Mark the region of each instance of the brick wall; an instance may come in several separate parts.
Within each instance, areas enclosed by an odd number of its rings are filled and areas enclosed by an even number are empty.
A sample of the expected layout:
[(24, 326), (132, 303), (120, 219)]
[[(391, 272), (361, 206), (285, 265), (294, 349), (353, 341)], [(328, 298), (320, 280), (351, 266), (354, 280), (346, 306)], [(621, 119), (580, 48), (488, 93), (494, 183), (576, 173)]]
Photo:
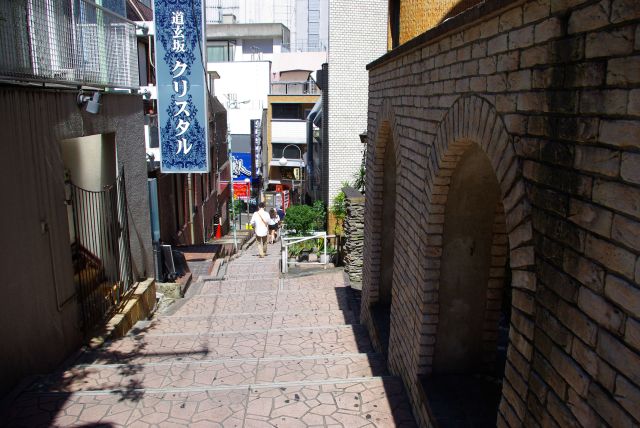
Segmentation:
[(640, 2), (628, 0), (574, 1), (537, 0), (514, 3), (490, 0), (392, 51), (369, 66), (369, 96), (367, 176), (362, 322), (373, 328), (368, 308), (377, 301), (380, 269), (380, 220), (385, 150), (395, 150), (397, 162), (395, 249), (389, 353), (389, 370), (402, 376), (420, 424), (428, 427), (430, 420), (421, 398), (416, 379), (432, 370), (438, 324), (440, 273), (448, 185), (460, 158), (471, 144), (480, 146), (490, 161), (500, 187), (513, 288), (506, 368), (498, 420), (499, 426), (630, 426), (640, 423), (640, 164)]
[(358, 135), (366, 131), (367, 124), (368, 76), (365, 65), (386, 52), (387, 2), (382, 0), (357, 1), (349, 0), (330, 0), (329, 6), (328, 99), (328, 113), (326, 121), (328, 126), (328, 153), (325, 159), (324, 171), (331, 171), (330, 175), (326, 174), (326, 183), (323, 190), (324, 203), (330, 203), (333, 198), (341, 189), (344, 181), (353, 182), (354, 176), (360, 167), (363, 147)]

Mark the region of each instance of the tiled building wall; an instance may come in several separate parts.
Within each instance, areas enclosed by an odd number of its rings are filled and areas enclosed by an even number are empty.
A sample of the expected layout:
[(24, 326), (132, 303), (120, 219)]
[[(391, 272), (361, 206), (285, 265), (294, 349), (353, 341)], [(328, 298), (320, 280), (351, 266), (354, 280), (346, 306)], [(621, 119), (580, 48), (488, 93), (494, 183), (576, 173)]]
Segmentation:
[(329, 65), (328, 82), (328, 154), (323, 170), (332, 172), (330, 176), (326, 173), (323, 194), (324, 201), (329, 203), (341, 189), (344, 181), (353, 182), (355, 174), (361, 166), (363, 146), (358, 135), (366, 131), (367, 123), (368, 76), (365, 65), (386, 52), (387, 30), (387, 2), (382, 0), (355, 1), (351, 0), (329, 0), (329, 44), (328, 61)]
[(370, 65), (366, 215), (362, 321), (371, 326), (369, 306), (377, 301), (380, 260), (383, 161), (386, 150), (395, 150), (397, 163), (395, 250), (389, 354), (389, 368), (404, 379), (416, 415), (424, 426), (430, 424), (417, 387), (417, 377), (430, 371), (438, 323), (438, 293), (447, 185), (466, 144), (478, 144), (489, 157), (501, 190), (513, 287), (509, 350), (498, 420), (500, 426), (630, 426), (640, 423), (640, 143), (640, 2), (630, 0), (572, 1), (535, 0), (512, 3), (494, 0), (458, 17)]
[(479, 3), (479, 0), (410, 0), (395, 0), (399, 2), (399, 13), (401, 25), (399, 29), (399, 43), (402, 44), (417, 36), (426, 30), (434, 27), (446, 19), (456, 15), (475, 4)]

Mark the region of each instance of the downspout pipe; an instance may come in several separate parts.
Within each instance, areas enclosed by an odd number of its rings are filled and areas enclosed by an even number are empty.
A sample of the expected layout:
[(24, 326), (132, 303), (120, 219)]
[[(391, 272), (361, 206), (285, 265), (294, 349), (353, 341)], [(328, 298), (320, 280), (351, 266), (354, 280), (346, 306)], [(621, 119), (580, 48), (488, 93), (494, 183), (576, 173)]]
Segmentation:
[(189, 221), (190, 234), (191, 244), (195, 245), (194, 221), (195, 210), (193, 205), (192, 180), (192, 173), (189, 173), (187, 178), (188, 186), (188, 193), (190, 214)]

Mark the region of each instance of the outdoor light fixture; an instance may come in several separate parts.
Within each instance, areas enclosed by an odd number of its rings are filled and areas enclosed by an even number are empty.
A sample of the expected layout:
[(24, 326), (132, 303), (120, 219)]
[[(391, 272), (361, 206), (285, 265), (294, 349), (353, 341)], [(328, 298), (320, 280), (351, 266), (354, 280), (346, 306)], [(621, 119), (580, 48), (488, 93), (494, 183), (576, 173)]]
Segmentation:
[(301, 162), (302, 160), (302, 153), (300, 148), (296, 145), (292, 144), (288, 144), (283, 148), (282, 155), (278, 162), (279, 162), (280, 166), (286, 166), (288, 162), (286, 157), (285, 156), (285, 152), (287, 148), (291, 146), (296, 147), (299, 151), (300, 155), (299, 158)]
[(85, 108), (88, 113), (94, 114), (98, 114), (101, 104), (99, 103), (101, 95), (99, 91), (94, 92), (93, 96), (86, 95), (81, 91), (80, 91), (77, 98), (77, 102), (80, 107), (86, 103), (86, 107)]

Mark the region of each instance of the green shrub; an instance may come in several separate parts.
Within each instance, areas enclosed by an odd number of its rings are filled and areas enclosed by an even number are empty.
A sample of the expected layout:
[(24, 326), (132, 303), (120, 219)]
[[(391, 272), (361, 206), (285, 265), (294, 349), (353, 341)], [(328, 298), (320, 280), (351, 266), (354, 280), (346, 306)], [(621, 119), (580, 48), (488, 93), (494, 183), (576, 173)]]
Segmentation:
[(295, 230), (298, 235), (308, 234), (315, 229), (317, 213), (313, 208), (307, 205), (295, 205), (288, 208), (286, 212), (285, 219), (286, 226), (288, 230)]
[(326, 226), (326, 211), (325, 206), (323, 202), (318, 200), (313, 203), (313, 209), (316, 215), (314, 230), (325, 230)]
[(334, 197), (331, 209), (331, 213), (333, 214), (336, 221), (334, 229), (334, 234), (341, 235), (343, 232), (343, 227), (342, 229), (343, 222), (347, 214), (346, 209), (346, 205), (345, 201), (346, 197), (342, 190)]

